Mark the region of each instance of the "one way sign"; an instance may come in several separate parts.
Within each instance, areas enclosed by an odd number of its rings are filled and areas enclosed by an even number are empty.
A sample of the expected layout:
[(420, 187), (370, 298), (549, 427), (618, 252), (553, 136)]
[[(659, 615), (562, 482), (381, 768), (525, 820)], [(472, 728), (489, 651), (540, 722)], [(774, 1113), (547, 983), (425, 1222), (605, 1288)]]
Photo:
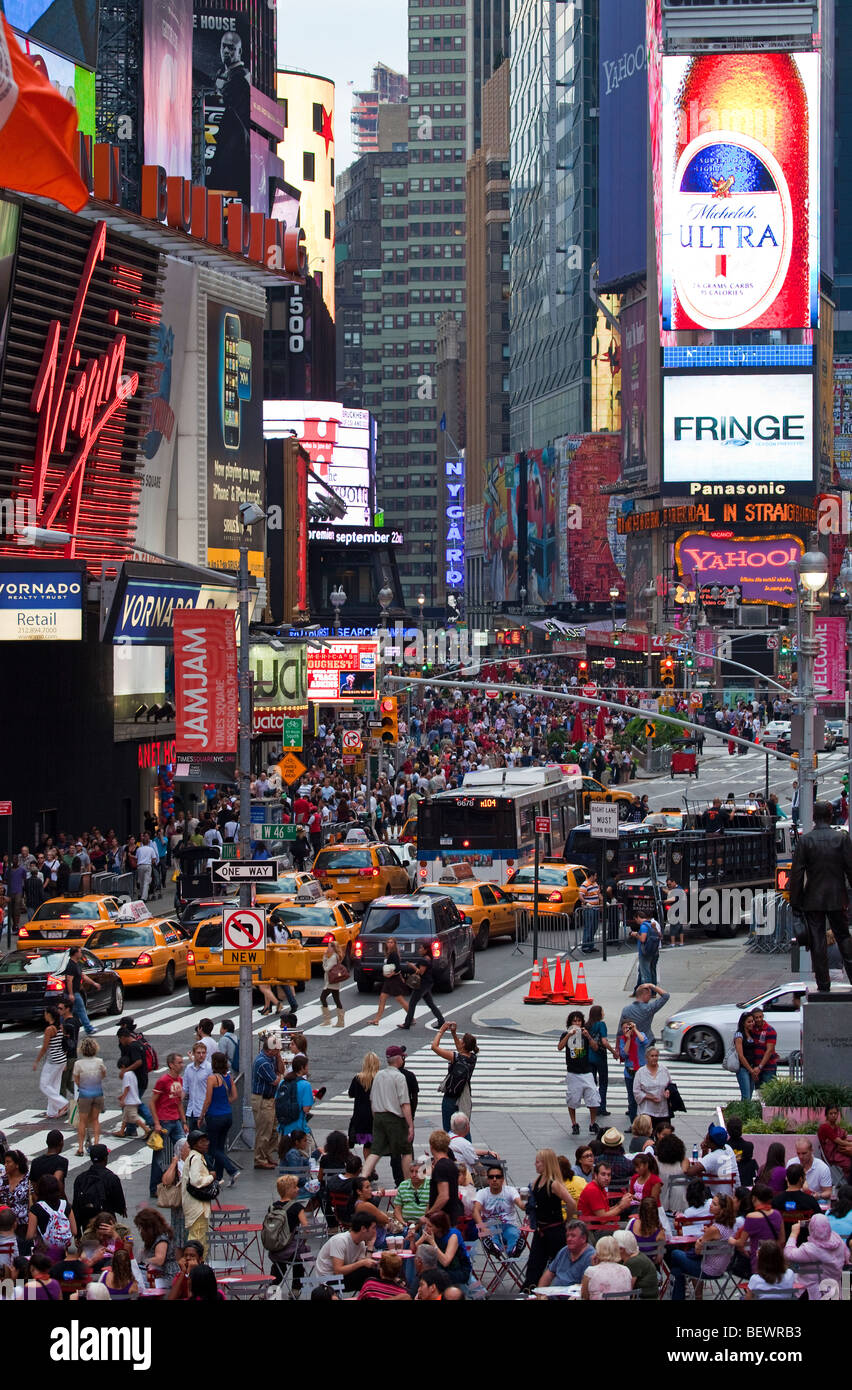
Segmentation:
[(213, 871), (213, 879), (222, 882), (227, 882), (236, 880), (249, 881), (274, 881), (278, 875), (278, 865), (274, 860), (260, 862), (248, 862), (226, 861), (214, 864)]

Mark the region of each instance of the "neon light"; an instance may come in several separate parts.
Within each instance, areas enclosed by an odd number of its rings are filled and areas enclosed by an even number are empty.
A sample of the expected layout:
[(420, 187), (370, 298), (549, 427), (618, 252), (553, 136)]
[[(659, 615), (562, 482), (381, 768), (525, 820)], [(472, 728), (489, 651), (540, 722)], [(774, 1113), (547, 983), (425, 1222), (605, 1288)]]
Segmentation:
[(445, 509), (447, 524), (445, 540), (445, 585), (450, 592), (464, 589), (465, 568), (464, 563), (464, 517), (465, 463), (463, 458), (445, 461), (445, 472), (447, 496), (448, 500)]

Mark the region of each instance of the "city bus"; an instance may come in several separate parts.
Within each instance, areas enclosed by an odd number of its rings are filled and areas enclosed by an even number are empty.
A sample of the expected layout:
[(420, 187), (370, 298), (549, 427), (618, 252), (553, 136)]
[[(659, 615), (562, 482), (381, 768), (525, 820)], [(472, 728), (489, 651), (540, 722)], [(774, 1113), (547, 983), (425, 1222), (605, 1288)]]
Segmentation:
[(534, 857), (536, 817), (549, 817), (550, 832), (539, 836), (541, 858), (561, 858), (568, 832), (582, 820), (583, 778), (578, 767), (567, 772), (560, 767), (480, 769), (465, 775), (461, 788), (438, 793), (418, 805), (417, 834), (418, 869), (420, 881), (437, 881), (444, 866), (462, 861), (471, 865), (478, 879), (505, 884), (508, 871), (532, 862)]

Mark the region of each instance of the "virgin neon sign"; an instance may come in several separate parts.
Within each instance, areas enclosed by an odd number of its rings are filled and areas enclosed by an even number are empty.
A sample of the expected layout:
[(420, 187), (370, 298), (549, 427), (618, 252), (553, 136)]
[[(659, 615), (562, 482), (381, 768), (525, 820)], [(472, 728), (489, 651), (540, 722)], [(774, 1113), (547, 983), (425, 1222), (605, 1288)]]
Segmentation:
[(445, 481), (447, 497), (445, 512), (447, 522), (445, 542), (445, 584), (448, 591), (458, 591), (464, 588), (464, 518), (465, 514), (464, 499), (464, 459), (445, 460)]

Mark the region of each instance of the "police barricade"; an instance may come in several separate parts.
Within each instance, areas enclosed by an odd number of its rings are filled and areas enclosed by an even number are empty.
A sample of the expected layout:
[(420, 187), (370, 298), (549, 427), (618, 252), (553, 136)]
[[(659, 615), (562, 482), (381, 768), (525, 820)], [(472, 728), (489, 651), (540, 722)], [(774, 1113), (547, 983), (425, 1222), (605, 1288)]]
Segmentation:
[(134, 899), (135, 887), (135, 876), (133, 872), (118, 874), (104, 872), (92, 875), (91, 882), (91, 894), (98, 895), (119, 897), (123, 896), (130, 900)]
[[(628, 936), (623, 904), (618, 903), (599, 908), (577, 908), (574, 913), (539, 913), (538, 938), (540, 952), (554, 951), (575, 953), (585, 947), (596, 946), (600, 949), (603, 929), (606, 924), (608, 949), (628, 943)], [(518, 907), (516, 941), (522, 945), (533, 937), (533, 913), (531, 909)]]
[(775, 954), (788, 954), (791, 948), (793, 933), (793, 913), (789, 902), (782, 894), (769, 892), (766, 896), (765, 902), (757, 898), (752, 908), (747, 948), (750, 953)]

